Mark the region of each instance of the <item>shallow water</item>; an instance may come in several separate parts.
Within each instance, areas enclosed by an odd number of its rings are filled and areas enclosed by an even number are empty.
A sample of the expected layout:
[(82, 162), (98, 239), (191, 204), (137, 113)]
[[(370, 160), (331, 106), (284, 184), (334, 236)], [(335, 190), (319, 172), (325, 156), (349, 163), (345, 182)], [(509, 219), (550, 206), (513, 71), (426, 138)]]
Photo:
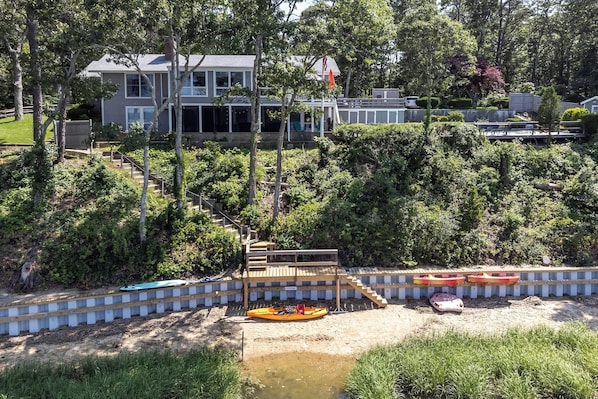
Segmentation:
[(300, 353), (295, 352), (289, 353), (272, 355), (248, 359), (243, 364), (244, 373), (260, 380), (265, 387), (252, 396), (256, 399), (337, 399), (344, 390), (344, 385), (348, 371), (355, 362), (354, 357), (309, 353)]

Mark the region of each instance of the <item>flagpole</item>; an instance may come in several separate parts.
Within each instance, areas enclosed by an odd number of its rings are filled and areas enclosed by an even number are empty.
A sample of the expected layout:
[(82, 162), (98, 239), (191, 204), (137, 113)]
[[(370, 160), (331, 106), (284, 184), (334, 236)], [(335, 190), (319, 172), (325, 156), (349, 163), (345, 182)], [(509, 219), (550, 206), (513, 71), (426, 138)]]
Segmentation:
[[(321, 110), (322, 112), (320, 124), (320, 137), (324, 137), (324, 92), (322, 93), (321, 104)], [(322, 60), (322, 79), (325, 84), (325, 70), (327, 66), (327, 56), (324, 56)]]

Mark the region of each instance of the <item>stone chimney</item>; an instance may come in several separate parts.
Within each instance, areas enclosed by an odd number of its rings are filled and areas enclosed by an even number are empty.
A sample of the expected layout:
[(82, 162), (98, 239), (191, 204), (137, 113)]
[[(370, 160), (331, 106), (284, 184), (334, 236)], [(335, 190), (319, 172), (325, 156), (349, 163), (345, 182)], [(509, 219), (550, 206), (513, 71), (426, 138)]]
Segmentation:
[[(169, 37), (164, 38), (164, 53), (165, 59), (169, 61), (173, 59), (172, 58), (174, 53), (174, 49), (176, 46), (176, 42), (172, 43), (171, 42)], [(174, 44), (174, 47), (171, 45)]]

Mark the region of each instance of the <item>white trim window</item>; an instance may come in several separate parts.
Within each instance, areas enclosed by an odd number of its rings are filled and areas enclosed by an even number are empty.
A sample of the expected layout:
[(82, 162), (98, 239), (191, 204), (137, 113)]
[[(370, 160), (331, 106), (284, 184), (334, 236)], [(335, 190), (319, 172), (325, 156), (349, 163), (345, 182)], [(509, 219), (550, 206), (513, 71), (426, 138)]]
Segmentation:
[[(205, 71), (196, 71), (191, 73), (184, 83), (184, 84), (181, 90), (181, 96), (207, 96), (206, 73)], [(183, 76), (185, 72), (181, 72), (181, 76)]]
[[(126, 98), (152, 98), (152, 89), (150, 85), (147, 81), (141, 74), (135, 73), (125, 73), (126, 89)], [(154, 86), (154, 75), (150, 74), (148, 77)]]
[[(152, 122), (154, 114), (154, 107), (126, 107), (126, 122), (127, 130), (129, 130), (133, 124), (138, 123), (142, 126), (144, 130), (147, 130)], [(157, 126), (154, 126), (154, 129), (157, 129)]]
[(591, 113), (598, 113), (598, 104), (596, 105), (593, 104), (591, 107)]
[(244, 80), (244, 75), (245, 75), (243, 71), (215, 71), (214, 75), (215, 85), (215, 93), (219, 96), (225, 94), (227, 89), (234, 86), (238, 83), (241, 87), (245, 87)]

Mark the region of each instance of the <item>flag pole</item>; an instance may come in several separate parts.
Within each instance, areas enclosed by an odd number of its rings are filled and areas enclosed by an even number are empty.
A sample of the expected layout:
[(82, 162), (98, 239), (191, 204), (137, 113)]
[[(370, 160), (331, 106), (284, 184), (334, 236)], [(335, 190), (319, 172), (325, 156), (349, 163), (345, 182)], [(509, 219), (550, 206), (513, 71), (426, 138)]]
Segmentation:
[[(322, 92), (321, 105), (321, 112), (322, 110), (320, 125), (320, 137), (324, 137), (324, 92)], [(322, 79), (324, 83), (325, 81), (325, 71), (327, 68), (327, 56), (324, 56), (322, 60)]]

